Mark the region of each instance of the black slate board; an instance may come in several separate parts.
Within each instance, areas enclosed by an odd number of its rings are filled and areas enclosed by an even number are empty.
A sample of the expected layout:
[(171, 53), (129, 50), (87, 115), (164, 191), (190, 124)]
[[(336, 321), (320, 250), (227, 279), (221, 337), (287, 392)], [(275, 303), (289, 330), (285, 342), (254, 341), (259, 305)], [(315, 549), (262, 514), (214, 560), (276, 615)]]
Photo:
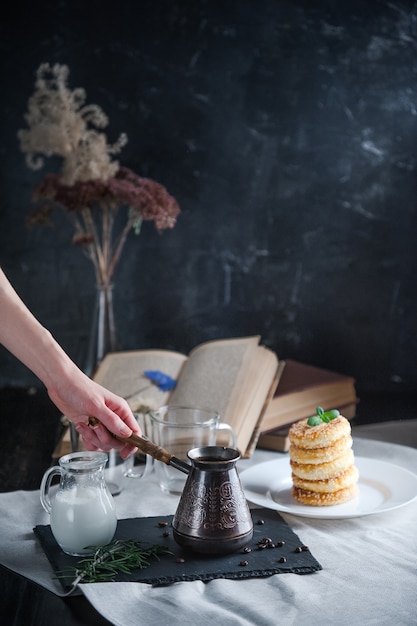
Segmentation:
[[(183, 549), (173, 539), (171, 526), (172, 516), (121, 519), (118, 523), (114, 539), (134, 539), (142, 542), (145, 547), (155, 544), (163, 545), (173, 553), (161, 556), (159, 560), (152, 560), (149, 566), (143, 569), (136, 570), (129, 575), (121, 574), (117, 576), (116, 581), (140, 582), (155, 585), (164, 585), (176, 582), (197, 580), (208, 581), (217, 578), (235, 579), (257, 577), (266, 577), (274, 574), (285, 573), (307, 574), (323, 569), (307, 548), (298, 552), (303, 543), (278, 513), (267, 509), (257, 509), (252, 511), (254, 526), (254, 535), (248, 545), (252, 552), (246, 553), (241, 550), (232, 554), (211, 556), (201, 555)], [(80, 557), (72, 557), (62, 552), (54, 538), (49, 525), (35, 526), (34, 530), (50, 562), (55, 573), (77, 567)], [(258, 550), (258, 542), (265, 537), (269, 537), (276, 544), (275, 548)], [(73, 576), (60, 579), (65, 590), (70, 588)], [(161, 527), (160, 522), (168, 522), (167, 527)], [(286, 542), (283, 546), (277, 547), (279, 541)], [(280, 562), (281, 557), (285, 557), (286, 562)], [(180, 558), (185, 560), (180, 563), (176, 560)], [(242, 565), (242, 561), (247, 561), (247, 565)], [(164, 536), (168, 530), (168, 536)]]

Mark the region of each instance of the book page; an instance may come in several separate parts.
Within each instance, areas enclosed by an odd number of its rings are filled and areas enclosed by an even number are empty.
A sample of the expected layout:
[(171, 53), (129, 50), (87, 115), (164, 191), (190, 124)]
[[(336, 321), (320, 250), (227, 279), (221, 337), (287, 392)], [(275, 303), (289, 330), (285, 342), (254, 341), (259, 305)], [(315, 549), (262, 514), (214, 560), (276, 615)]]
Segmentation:
[(259, 346), (256, 356), (253, 360), (249, 369), (245, 381), (244, 379), (238, 389), (239, 397), (234, 403), (238, 412), (234, 419), (235, 420), (238, 439), (246, 444), (246, 448), (242, 448), (245, 452), (245, 456), (250, 454), (254, 447), (255, 440), (259, 434), (264, 416), (266, 408), (265, 404), (266, 398), (271, 396), (270, 390), (275, 380), (274, 390), (278, 380), (277, 376), (278, 368), (278, 361), (276, 356), (273, 352), (262, 346)]
[(266, 397), (275, 378), (279, 360), (273, 352), (259, 345), (259, 336), (209, 342), (201, 345), (192, 351), (182, 370), (179, 382), (169, 401), (174, 404), (185, 404), (215, 409), (219, 412), (221, 421), (228, 423), (233, 429), (237, 437), (238, 447), (244, 457), (248, 449), (254, 430), (258, 425), (259, 418), (263, 410)]
[[(180, 380), (171, 397), (171, 404), (185, 404), (203, 407), (211, 408), (219, 412), (221, 419), (225, 419), (227, 409), (232, 391), (235, 387), (246, 353), (254, 342), (246, 340), (221, 340), (203, 344), (192, 351), (182, 370)], [(257, 339), (254, 343), (257, 347)]]
[(147, 407), (151, 409), (155, 409), (167, 403), (171, 392), (163, 392), (144, 375), (144, 371), (151, 370), (158, 370), (177, 380), (183, 365), (187, 360), (186, 356), (174, 351), (162, 350), (139, 350), (109, 353), (103, 360), (94, 376), (94, 380), (111, 391), (121, 396), (127, 400), (133, 411), (137, 411), (139, 407)]

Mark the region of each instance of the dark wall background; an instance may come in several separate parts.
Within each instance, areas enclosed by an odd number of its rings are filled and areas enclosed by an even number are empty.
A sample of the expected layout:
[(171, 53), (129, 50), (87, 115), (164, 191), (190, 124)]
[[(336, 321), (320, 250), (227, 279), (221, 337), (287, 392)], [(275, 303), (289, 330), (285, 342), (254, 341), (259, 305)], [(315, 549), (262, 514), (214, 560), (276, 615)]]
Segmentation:
[[(2, 8), (0, 47), (1, 69), (0, 118), (0, 263), (26, 303), (78, 363), (82, 364), (88, 339), (95, 293), (92, 266), (69, 242), (72, 232), (61, 213), (54, 229), (26, 230), (25, 216), (31, 209), (31, 189), (53, 164), (36, 173), (27, 168), (15, 134), (23, 127), (28, 98), (33, 92), (35, 71), (41, 62), (64, 63), (70, 67), (69, 86), (86, 88), (88, 103), (98, 103), (110, 117), (108, 132), (111, 141), (124, 131), (130, 139), (120, 156), (121, 163), (164, 184), (180, 203), (182, 213), (174, 230), (159, 235), (146, 223), (139, 238), (131, 234), (116, 275), (116, 316), (122, 349), (157, 347), (189, 351), (196, 343), (221, 337), (257, 334), (283, 358), (292, 358), (354, 375), (360, 388), (371, 390), (416, 390), (417, 254), (416, 250), (417, 10), (415, 2), (275, 0), (204, 1), (164, 0), (119, 1), (108, 6), (102, 1), (46, 1)], [(36, 384), (36, 380), (15, 358), (0, 349), (0, 386)]]

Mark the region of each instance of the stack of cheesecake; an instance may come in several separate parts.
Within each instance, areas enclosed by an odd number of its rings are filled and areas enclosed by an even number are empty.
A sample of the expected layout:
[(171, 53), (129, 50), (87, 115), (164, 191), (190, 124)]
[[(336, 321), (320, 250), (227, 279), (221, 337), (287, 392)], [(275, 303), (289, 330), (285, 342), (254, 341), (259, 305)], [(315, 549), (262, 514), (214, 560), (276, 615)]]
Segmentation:
[(289, 432), (290, 447), (289, 452), (293, 483), (292, 494), (297, 501), (303, 504), (315, 506), (328, 506), (342, 503), (352, 499), (358, 494), (358, 471), (354, 463), (350, 422), (345, 417), (339, 415), (327, 422), (318, 420), (316, 425), (309, 425), (309, 419), (305, 419), (293, 424)]

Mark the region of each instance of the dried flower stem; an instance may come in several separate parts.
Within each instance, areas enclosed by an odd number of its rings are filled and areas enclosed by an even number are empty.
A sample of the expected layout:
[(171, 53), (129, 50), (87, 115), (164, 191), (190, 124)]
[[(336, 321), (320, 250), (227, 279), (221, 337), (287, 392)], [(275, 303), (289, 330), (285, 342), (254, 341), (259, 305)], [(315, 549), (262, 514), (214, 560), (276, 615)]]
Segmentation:
[(128, 235), (132, 227), (133, 219), (130, 218), (124, 227), (121, 233), (117, 244), (111, 261), (108, 268), (108, 276), (109, 280), (111, 280), (117, 263), (119, 259), (125, 243)]
[[(109, 286), (130, 230), (134, 228), (137, 235), (140, 229), (135, 227), (143, 220), (153, 221), (158, 231), (174, 227), (180, 210), (176, 201), (163, 186), (156, 182), (139, 176), (116, 161), (112, 161), (111, 156), (119, 151), (127, 140), (124, 133), (114, 145), (108, 145), (105, 133), (98, 131), (107, 125), (108, 119), (98, 105), (84, 105), (86, 95), (83, 89), (69, 90), (66, 83), (69, 71), (67, 66), (43, 64), (38, 68), (34, 94), (29, 100), (26, 118), (29, 128), (18, 132), (22, 151), (26, 153), (28, 165), (34, 169), (42, 168), (43, 160), (38, 155), (58, 155), (63, 159), (62, 174), (48, 174), (35, 190), (33, 196), (34, 200), (42, 200), (43, 204), (28, 220), (31, 225), (48, 222), (54, 203), (66, 209), (75, 230), (72, 243), (82, 246), (83, 251), (93, 264), (98, 286)], [(128, 207), (126, 220), (118, 237), (113, 239), (115, 220), (120, 206)]]

